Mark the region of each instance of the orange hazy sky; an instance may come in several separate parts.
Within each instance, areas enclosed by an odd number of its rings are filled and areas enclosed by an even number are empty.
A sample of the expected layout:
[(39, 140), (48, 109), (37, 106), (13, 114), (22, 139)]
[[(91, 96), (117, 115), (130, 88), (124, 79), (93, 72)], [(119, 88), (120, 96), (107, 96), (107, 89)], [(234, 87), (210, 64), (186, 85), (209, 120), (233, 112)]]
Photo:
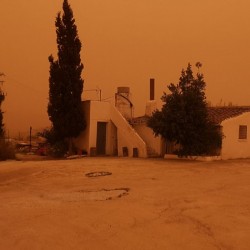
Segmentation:
[[(149, 78), (156, 78), (156, 99), (160, 102), (160, 98), (170, 82), (177, 83), (180, 75), (181, 69), (186, 67), (189, 61), (193, 66), (197, 61), (203, 62), (202, 70), (207, 84), (206, 97), (213, 105), (230, 102), (240, 105), (250, 105), (250, 14), (250, 0), (219, 0), (215, 1), (187, 0), (109, 0), (105, 1), (97, 0), (69, 0), (74, 13), (79, 34), (83, 46), (81, 55), (84, 66), (83, 76), (85, 90), (100, 88), (104, 99), (114, 96), (117, 86), (130, 86), (135, 106), (135, 115), (143, 115), (146, 102), (149, 98)], [(49, 68), (48, 57), (51, 53), (56, 56), (56, 40), (54, 23), (57, 12), (62, 9), (62, 0), (0, 0), (0, 28), (1, 32), (0, 43), (0, 71), (5, 73), (4, 91), (8, 93), (3, 106), (6, 129), (12, 137), (17, 132), (29, 131), (30, 126), (37, 129), (50, 125), (47, 114)], [(83, 98), (97, 98), (96, 92), (84, 92)]]

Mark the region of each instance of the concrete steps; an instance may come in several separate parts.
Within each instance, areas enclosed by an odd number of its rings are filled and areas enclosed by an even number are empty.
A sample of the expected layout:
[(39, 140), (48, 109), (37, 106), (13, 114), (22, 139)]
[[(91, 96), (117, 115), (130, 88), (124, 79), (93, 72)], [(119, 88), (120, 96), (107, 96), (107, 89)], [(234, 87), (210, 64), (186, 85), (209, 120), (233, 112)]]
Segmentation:
[(138, 156), (141, 157), (147, 157), (147, 153), (146, 144), (144, 141), (129, 123), (115, 107), (111, 105), (110, 108), (111, 112), (110, 116), (111, 120), (117, 128), (118, 138), (118, 156), (123, 156), (123, 151), (126, 147), (127, 148), (129, 157), (133, 157), (133, 152), (134, 154), (135, 148), (138, 152)]

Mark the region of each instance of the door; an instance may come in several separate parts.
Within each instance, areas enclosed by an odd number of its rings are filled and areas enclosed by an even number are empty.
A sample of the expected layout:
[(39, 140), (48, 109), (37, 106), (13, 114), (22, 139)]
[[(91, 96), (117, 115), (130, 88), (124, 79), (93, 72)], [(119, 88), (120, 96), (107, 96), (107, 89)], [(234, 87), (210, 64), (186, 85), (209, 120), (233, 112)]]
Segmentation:
[(97, 136), (96, 147), (96, 151), (97, 155), (105, 155), (106, 153), (106, 122), (97, 122)]

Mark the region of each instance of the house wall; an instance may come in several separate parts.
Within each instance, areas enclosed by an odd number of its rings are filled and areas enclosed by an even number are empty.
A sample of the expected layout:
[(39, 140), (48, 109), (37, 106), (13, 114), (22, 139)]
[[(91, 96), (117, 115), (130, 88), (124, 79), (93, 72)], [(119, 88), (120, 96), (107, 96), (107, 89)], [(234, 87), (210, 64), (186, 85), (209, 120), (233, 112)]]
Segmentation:
[[(110, 104), (106, 102), (95, 101), (91, 101), (90, 110), (90, 128), (89, 133), (90, 137), (89, 142), (89, 150), (90, 148), (94, 148), (96, 147), (97, 133), (97, 122), (106, 122), (107, 124), (107, 133), (106, 138), (108, 138), (109, 137), (108, 132), (108, 124), (110, 121)], [(110, 145), (109, 146), (106, 142), (106, 151), (109, 151)]]
[(74, 140), (74, 144), (77, 148), (90, 154), (91, 148), (95, 148), (96, 146), (97, 134), (97, 122), (106, 122), (107, 124), (107, 130), (106, 139), (107, 137), (106, 146), (106, 154), (108, 155), (112, 155), (113, 153), (113, 143), (114, 142), (109, 139), (116, 137), (113, 134), (115, 131), (113, 127), (114, 125), (111, 123), (110, 118), (110, 104), (105, 102), (93, 101), (84, 101), (83, 104), (83, 109), (86, 121), (86, 129)]
[[(239, 116), (225, 120), (221, 124), (223, 128), (223, 133), (225, 137), (224, 138), (222, 142), (221, 158), (224, 159), (250, 158), (250, 112), (246, 112)], [(248, 132), (247, 136), (247, 139), (239, 139), (239, 126), (242, 125), (247, 125)]]
[(161, 136), (155, 137), (151, 128), (147, 127), (148, 126), (144, 123), (141, 124), (137, 124), (133, 125), (133, 126), (136, 131), (145, 142), (148, 148), (148, 151), (155, 155), (161, 156), (162, 154), (163, 156), (163, 142)]
[(107, 145), (106, 154), (108, 155), (117, 156), (118, 154), (118, 144), (117, 139), (118, 141), (117, 134), (117, 128), (113, 122), (111, 120), (107, 125)]

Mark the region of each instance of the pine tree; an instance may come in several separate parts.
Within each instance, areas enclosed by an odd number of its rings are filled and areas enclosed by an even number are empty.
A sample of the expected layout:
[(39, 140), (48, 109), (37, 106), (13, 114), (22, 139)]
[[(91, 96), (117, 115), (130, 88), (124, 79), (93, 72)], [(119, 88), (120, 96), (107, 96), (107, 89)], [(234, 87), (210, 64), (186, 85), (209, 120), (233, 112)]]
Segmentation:
[(83, 79), (80, 77), (83, 69), (83, 65), (81, 61), (80, 53), (82, 45), (78, 35), (77, 27), (73, 16), (73, 12), (67, 0), (64, 0), (63, 5), (63, 16), (59, 11), (55, 22), (57, 38), (58, 59), (56, 61), (51, 54), (49, 57), (50, 67), (49, 90), (48, 114), (51, 121), (53, 130), (59, 140), (63, 140), (68, 139), (69, 142), (73, 137), (77, 137), (81, 131), (85, 129), (86, 125), (82, 108), (81, 97), (83, 89)]
[[(152, 116), (148, 121), (148, 126), (152, 128), (156, 136), (160, 135), (168, 141), (181, 145), (179, 152), (177, 153), (181, 156), (187, 156), (211, 154), (214, 151), (221, 146), (222, 136), (217, 125), (209, 121), (206, 101), (205, 90), (206, 84), (202, 73), (197, 73), (196, 77), (193, 76), (191, 65), (189, 63), (186, 70), (182, 70), (178, 85), (170, 84), (168, 87), (170, 94), (165, 93), (162, 97), (164, 104), (161, 111), (158, 110), (154, 112)], [(200, 63), (198, 67), (202, 67)]]

